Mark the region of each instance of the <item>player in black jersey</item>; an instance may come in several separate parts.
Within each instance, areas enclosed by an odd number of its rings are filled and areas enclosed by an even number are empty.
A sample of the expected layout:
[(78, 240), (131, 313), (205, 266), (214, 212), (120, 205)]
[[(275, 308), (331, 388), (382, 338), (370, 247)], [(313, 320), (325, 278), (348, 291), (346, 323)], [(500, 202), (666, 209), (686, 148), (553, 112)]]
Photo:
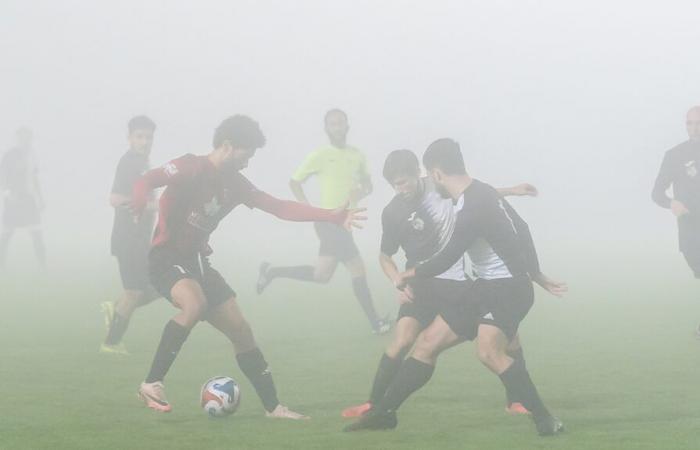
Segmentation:
[[(506, 390), (516, 396), (532, 414), (539, 435), (552, 435), (563, 431), (563, 423), (550, 414), (543, 404), (523, 362), (509, 354), (509, 348), (516, 339), (518, 327), (534, 302), (532, 280), (552, 294), (559, 295), (566, 291), (566, 285), (552, 280), (541, 273), (535, 248), (527, 225), (493, 187), (472, 178), (467, 174), (459, 145), (451, 139), (440, 139), (429, 146), (423, 159), (426, 169), (442, 195), (453, 200), (458, 212), (454, 231), (448, 243), (437, 255), (402, 274), (398, 287), (403, 288), (406, 280), (431, 278), (443, 272), (468, 253), (477, 278), (470, 292), (479, 309), (478, 328), (478, 354), (481, 361), (501, 379)], [(422, 332), (411, 355), (402, 366), (383, 398), (372, 410), (355, 423), (346, 427), (346, 431), (393, 428), (397, 425), (396, 410), (406, 398), (426, 383), (432, 376), (436, 358), (443, 349), (453, 345), (459, 338), (450, 328), (438, 323)]]
[[(666, 152), (652, 192), (652, 199), (660, 206), (670, 210), (677, 220), (678, 224), (679, 247), (695, 277), (700, 279), (700, 105), (692, 108), (688, 111), (686, 118), (686, 126), (689, 139)], [(667, 189), (673, 187), (673, 198), (667, 196)], [(700, 325), (695, 333), (700, 337)]]
[[(406, 267), (410, 268), (438, 253), (448, 241), (454, 229), (456, 214), (451, 201), (442, 197), (436, 190), (433, 182), (427, 178), (421, 178), (419, 160), (411, 150), (396, 150), (388, 155), (384, 165), (383, 176), (397, 193), (383, 211), (381, 248), (379, 260), (385, 275), (393, 284), (400, 283), (400, 272), (393, 257), (402, 248), (406, 257)], [(471, 281), (466, 274), (465, 259), (461, 258), (445, 272), (431, 279), (418, 280), (399, 292), (399, 313), (393, 338), (382, 355), (367, 402), (345, 409), (342, 415), (347, 418), (362, 416), (381, 400), (408, 352), (414, 344), (420, 332), (436, 320), (442, 321), (464, 340), (473, 338), (475, 313), (466, 302)], [(514, 187), (499, 189), (500, 195), (536, 195), (537, 191), (532, 185), (522, 184)], [(510, 413), (527, 413), (523, 405), (509, 397), (507, 408)]]

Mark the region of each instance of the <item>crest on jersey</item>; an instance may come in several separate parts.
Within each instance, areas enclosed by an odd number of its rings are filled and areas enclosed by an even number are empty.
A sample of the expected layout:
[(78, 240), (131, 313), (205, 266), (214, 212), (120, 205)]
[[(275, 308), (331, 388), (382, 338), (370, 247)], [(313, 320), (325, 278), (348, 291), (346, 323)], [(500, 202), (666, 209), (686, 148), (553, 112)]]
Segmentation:
[(690, 178), (697, 176), (698, 172), (696, 161), (690, 161), (685, 164), (686, 173)]
[(220, 211), (221, 207), (221, 206), (216, 197), (215, 197), (209, 202), (204, 204), (204, 212), (206, 216), (212, 216), (216, 214)]
[(166, 164), (163, 168), (164, 173), (169, 177), (175, 176), (179, 171), (177, 167), (174, 163), (171, 162)]
[(417, 213), (413, 212), (408, 219), (409, 223), (410, 223), (414, 230), (419, 231), (419, 232), (424, 230), (425, 226), (425, 222), (419, 217), (417, 217)]

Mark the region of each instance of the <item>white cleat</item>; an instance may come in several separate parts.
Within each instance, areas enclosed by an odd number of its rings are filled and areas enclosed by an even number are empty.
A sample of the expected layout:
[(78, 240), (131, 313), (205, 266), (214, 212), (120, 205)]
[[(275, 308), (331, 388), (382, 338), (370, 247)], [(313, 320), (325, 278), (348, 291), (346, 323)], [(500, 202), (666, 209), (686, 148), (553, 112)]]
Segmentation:
[(143, 382), (140, 386), (138, 393), (139, 398), (144, 402), (146, 406), (160, 412), (170, 412), (172, 409), (165, 396), (164, 390), (164, 386), (162, 382), (147, 383)]
[(266, 412), (266, 417), (271, 418), (281, 419), (300, 420), (307, 420), (311, 418), (304, 415), (293, 411), (286, 407), (280, 404), (271, 412)]

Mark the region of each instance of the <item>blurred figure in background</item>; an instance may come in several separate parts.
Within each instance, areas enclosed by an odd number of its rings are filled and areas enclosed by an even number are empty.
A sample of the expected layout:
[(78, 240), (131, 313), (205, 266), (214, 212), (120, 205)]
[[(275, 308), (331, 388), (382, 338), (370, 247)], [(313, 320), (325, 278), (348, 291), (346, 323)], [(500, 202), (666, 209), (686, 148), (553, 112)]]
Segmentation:
[[(347, 135), (349, 128), (347, 113), (338, 109), (332, 109), (326, 113), (324, 121), (325, 129), (330, 142), (307, 156), (290, 180), (290, 187), (297, 200), (303, 203), (310, 203), (302, 186), (311, 176), (318, 176), (320, 185), (321, 197), (320, 207), (328, 209), (334, 209), (348, 205), (353, 208), (372, 192), (372, 184), (365, 156), (357, 149), (347, 144)], [(261, 265), (256, 292), (261, 293), (276, 278), (285, 278), (325, 284), (330, 280), (335, 272), (339, 262), (343, 263), (351, 276), (353, 292), (364, 312), (374, 334), (384, 334), (390, 330), (390, 321), (380, 318), (376, 312), (372, 296), (368, 287), (364, 262), (354, 241), (352, 232), (331, 223), (316, 223), (315, 228), (320, 241), (319, 257), (315, 266), (307, 265), (284, 267), (272, 267), (266, 261)]]
[[(652, 192), (652, 200), (663, 208), (669, 209), (676, 218), (678, 223), (679, 247), (695, 277), (700, 279), (700, 150), (700, 105), (691, 108), (688, 112), (686, 118), (686, 127), (689, 139), (666, 152)], [(669, 197), (667, 191), (671, 186), (673, 190), (673, 197)], [(696, 334), (700, 339), (700, 324), (696, 330)]]
[(23, 127), (16, 132), (17, 145), (5, 153), (0, 163), (0, 192), (4, 200), (4, 205), (2, 217), (2, 231), (0, 235), (0, 268), (4, 268), (10, 239), (18, 228), (24, 228), (30, 231), (34, 246), (36, 258), (43, 269), (46, 264), (46, 251), (41, 226), (41, 212), (45, 206), (38, 179), (38, 166), (33, 148), (33, 132), (29, 128)]
[(104, 353), (129, 354), (121, 341), (128, 327), (129, 321), (135, 309), (154, 300), (158, 295), (150, 284), (148, 272), (148, 256), (157, 207), (154, 197), (151, 198), (140, 221), (135, 221), (131, 212), (131, 195), (134, 183), (150, 168), (149, 157), (153, 142), (156, 125), (153, 120), (145, 116), (135, 116), (128, 123), (128, 149), (118, 163), (109, 201), (115, 212), (111, 240), (111, 253), (117, 259), (124, 292), (118, 302), (105, 302), (101, 304), (105, 319), (107, 335), (99, 351)]

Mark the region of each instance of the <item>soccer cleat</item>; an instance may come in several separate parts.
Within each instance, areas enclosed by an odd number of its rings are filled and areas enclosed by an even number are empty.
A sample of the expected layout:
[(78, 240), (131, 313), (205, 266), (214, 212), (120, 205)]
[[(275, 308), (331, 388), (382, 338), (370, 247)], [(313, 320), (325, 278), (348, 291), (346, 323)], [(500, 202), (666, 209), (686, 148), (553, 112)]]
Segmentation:
[(101, 309), (104, 315), (105, 327), (108, 333), (113, 320), (115, 312), (115, 306), (114, 302), (107, 301), (101, 303)]
[(375, 325), (372, 332), (376, 335), (383, 335), (387, 333), (391, 330), (393, 322), (386, 317), (378, 320)]
[(259, 274), (258, 279), (256, 284), (256, 288), (257, 294), (262, 294), (266, 287), (270, 284), (271, 280), (267, 278), (267, 272), (270, 266), (269, 262), (263, 262), (259, 268)]
[(373, 406), (371, 402), (362, 403), (364, 404), (349, 407), (343, 410), (341, 414), (343, 418), (358, 418), (363, 416), (371, 410)]
[(144, 402), (146, 406), (160, 412), (169, 412), (173, 409), (165, 397), (164, 386), (162, 382), (147, 383), (143, 382), (138, 389), (138, 397)]
[(107, 354), (116, 354), (120, 355), (129, 356), (130, 354), (123, 343), (120, 343), (115, 345), (111, 345), (104, 343), (100, 347), (99, 352)]
[(507, 414), (512, 415), (527, 415), (531, 414), (530, 411), (525, 408), (521, 403), (517, 402), (513, 402), (505, 407), (505, 410)]
[(361, 417), (355, 422), (344, 427), (343, 432), (352, 432), (366, 430), (383, 430), (394, 429), (398, 425), (397, 417), (395, 412), (378, 411), (373, 409)]
[(291, 410), (285, 406), (279, 404), (274, 410), (270, 412), (266, 412), (266, 417), (269, 418), (283, 419), (298, 420), (306, 420), (311, 418), (309, 417)]
[(550, 415), (544, 417), (538, 418), (533, 417), (537, 431), (540, 436), (552, 436), (560, 433), (564, 431), (564, 426), (562, 421), (555, 417)]

